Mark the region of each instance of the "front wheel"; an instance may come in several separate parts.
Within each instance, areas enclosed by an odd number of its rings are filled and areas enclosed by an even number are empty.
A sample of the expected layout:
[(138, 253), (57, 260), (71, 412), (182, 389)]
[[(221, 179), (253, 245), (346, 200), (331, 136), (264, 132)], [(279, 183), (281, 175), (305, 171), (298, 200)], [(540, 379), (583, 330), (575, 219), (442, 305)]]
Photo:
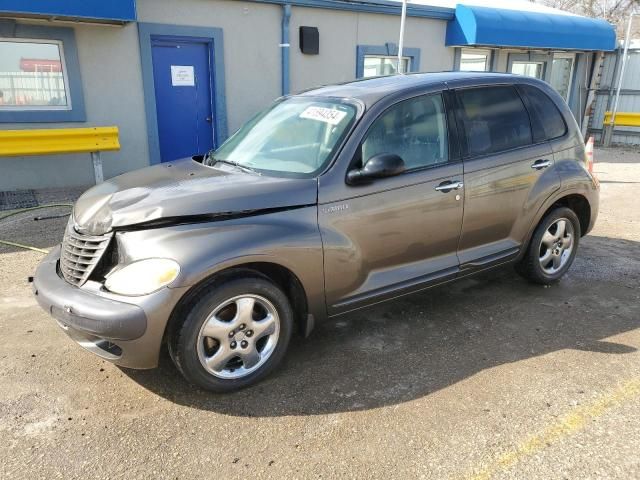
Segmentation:
[(516, 266), (517, 272), (530, 281), (541, 284), (549, 284), (558, 280), (565, 274), (572, 264), (577, 251), (581, 234), (580, 223), (575, 213), (571, 209), (564, 207), (559, 207), (548, 213), (541, 221), (535, 230), (526, 254)]
[(205, 290), (183, 310), (188, 312), (183, 323), (177, 327), (169, 342), (170, 353), (178, 369), (188, 381), (210, 391), (227, 392), (254, 384), (266, 376), (280, 363), (287, 349), (292, 330), (293, 314), (290, 304), (285, 294), (266, 278), (258, 275), (238, 277), (220, 284), (213, 283), (210, 290)]

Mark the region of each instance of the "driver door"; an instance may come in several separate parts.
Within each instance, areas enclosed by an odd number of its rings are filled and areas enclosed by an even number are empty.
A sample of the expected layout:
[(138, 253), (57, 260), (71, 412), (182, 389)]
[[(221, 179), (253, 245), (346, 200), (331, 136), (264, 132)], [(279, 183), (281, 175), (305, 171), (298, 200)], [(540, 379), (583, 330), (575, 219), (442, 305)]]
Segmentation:
[(397, 154), (404, 160), (406, 171), (393, 177), (373, 179), (368, 183), (348, 186), (343, 200), (319, 204), (319, 223), (323, 240), (325, 260), (325, 286), (328, 314), (333, 315), (423, 288), (430, 283), (442, 281), (457, 274), (459, 264), (456, 252), (461, 229), (464, 199), (462, 186), (463, 170), (461, 162), (450, 162), (446, 112), (442, 96), (438, 93), (404, 100), (388, 108), (372, 124), (363, 138), (357, 153), (361, 158), (358, 163), (362, 167), (370, 158), (383, 153)]

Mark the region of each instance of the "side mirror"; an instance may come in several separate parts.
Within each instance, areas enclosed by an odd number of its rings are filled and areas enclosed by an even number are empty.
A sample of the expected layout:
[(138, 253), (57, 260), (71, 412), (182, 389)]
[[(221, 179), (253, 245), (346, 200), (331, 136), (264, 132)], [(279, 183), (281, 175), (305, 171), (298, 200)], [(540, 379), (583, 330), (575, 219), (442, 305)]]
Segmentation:
[(405, 171), (405, 164), (401, 157), (395, 154), (387, 153), (383, 153), (374, 156), (369, 159), (363, 168), (349, 171), (347, 175), (347, 182), (350, 184), (356, 184), (375, 179), (389, 177), (399, 175)]

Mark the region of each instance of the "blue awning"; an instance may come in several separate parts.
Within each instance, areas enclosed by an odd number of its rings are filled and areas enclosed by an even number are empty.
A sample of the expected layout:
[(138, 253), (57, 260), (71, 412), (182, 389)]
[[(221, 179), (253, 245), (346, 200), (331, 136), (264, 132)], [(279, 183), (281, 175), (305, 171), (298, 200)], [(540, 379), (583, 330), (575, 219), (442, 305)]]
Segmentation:
[(461, 5), (457, 5), (454, 19), (447, 23), (446, 46), (475, 46), (508, 47), (566, 50), (599, 51), (607, 51), (614, 50), (616, 46), (616, 37), (614, 27), (604, 20), (571, 15), (553, 14)]
[(0, 0), (0, 12), (1, 16), (18, 17), (54, 18), (93, 21), (114, 22), (120, 23), (136, 21), (136, 5), (135, 0), (21, 0)]

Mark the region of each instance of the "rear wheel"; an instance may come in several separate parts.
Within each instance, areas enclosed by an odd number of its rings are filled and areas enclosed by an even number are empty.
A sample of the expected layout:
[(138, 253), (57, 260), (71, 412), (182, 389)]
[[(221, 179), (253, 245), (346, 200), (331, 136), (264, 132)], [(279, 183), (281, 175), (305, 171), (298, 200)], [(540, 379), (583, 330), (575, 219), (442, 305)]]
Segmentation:
[(548, 213), (542, 220), (536, 229), (532, 238), (526, 254), (516, 266), (516, 270), (524, 277), (533, 282), (543, 284), (548, 284), (559, 280), (569, 269), (576, 255), (581, 234), (579, 220), (573, 210), (565, 207), (559, 207)]
[(211, 290), (205, 290), (182, 310), (188, 312), (183, 323), (175, 328), (169, 342), (170, 353), (177, 367), (188, 381), (205, 389), (218, 392), (227, 392), (254, 384), (266, 376), (280, 363), (287, 349), (292, 330), (293, 314), (290, 304), (285, 294), (265, 277), (257, 275), (238, 277), (220, 284), (213, 284)]

